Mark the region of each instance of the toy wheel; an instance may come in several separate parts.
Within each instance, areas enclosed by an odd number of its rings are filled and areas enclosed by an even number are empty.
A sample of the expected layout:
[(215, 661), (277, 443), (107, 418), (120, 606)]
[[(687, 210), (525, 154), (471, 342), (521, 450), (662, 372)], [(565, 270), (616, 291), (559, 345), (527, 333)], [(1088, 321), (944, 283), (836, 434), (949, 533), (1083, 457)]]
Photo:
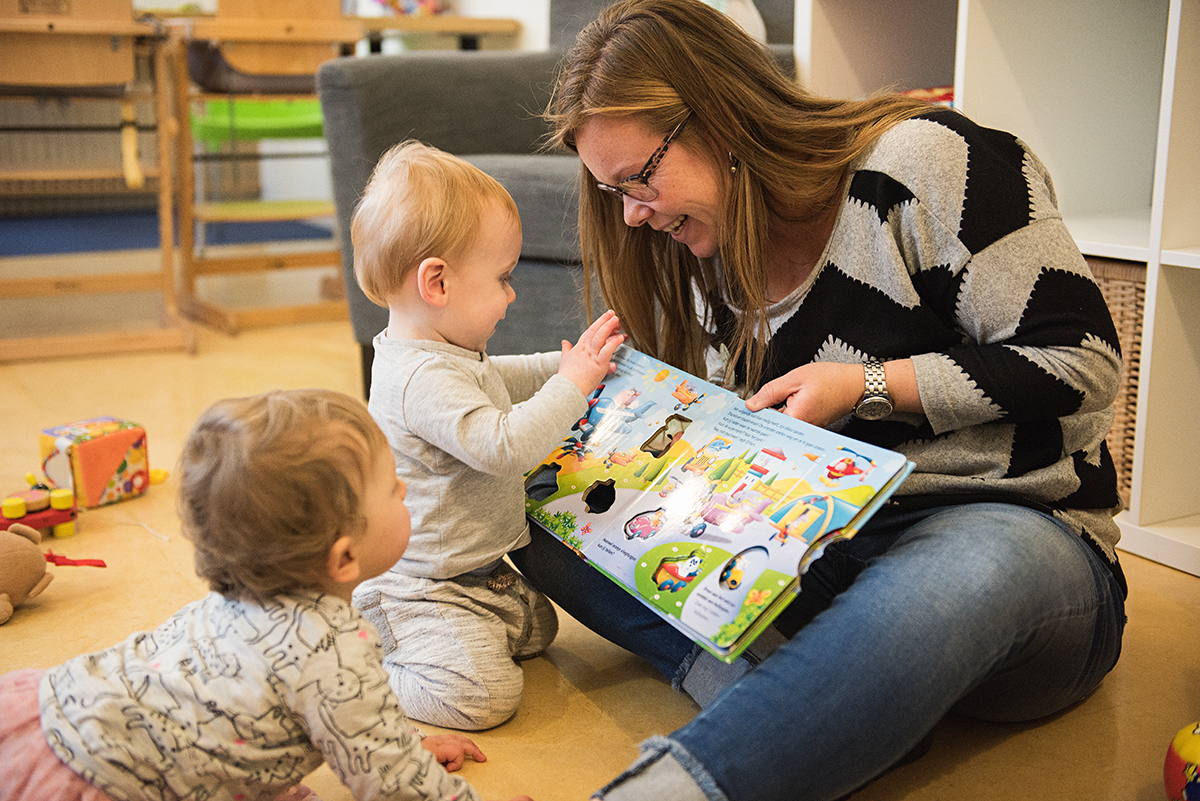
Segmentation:
[(73, 536), (76, 532), (76, 526), (75, 521), (70, 521), (65, 523), (59, 524), (52, 527), (52, 533), (55, 537), (64, 538)]

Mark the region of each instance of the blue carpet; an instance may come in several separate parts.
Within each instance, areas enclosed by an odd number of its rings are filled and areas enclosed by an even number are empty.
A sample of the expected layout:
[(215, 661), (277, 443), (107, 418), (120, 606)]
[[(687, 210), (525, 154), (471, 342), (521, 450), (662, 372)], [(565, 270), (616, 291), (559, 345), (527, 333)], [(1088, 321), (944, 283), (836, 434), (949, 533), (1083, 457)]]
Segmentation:
[[(155, 211), (44, 217), (18, 217), (0, 218), (0, 257), (134, 249), (157, 249), (159, 245), (158, 215)], [(216, 223), (207, 225), (207, 242), (212, 245), (300, 239), (323, 239), (329, 237), (329, 229), (299, 221), (252, 223)]]

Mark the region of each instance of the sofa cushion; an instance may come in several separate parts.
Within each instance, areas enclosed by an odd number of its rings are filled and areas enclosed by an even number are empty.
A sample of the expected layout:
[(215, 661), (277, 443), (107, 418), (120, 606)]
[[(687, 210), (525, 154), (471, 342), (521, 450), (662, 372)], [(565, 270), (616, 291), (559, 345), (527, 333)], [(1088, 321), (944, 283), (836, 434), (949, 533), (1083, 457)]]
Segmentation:
[(579, 263), (580, 257), (577, 217), (580, 165), (577, 155), (482, 154), (463, 157), (499, 181), (512, 196), (520, 213), (523, 235), (522, 258), (562, 263)]

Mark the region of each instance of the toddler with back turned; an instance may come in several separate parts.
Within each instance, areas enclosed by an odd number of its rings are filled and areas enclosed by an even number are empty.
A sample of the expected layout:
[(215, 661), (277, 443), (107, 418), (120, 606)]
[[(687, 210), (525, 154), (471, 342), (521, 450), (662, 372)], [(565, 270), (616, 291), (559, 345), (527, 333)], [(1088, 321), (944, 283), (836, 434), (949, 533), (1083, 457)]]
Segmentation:
[(410, 528), (403, 481), (398, 480), (385, 438), (360, 401), (327, 390), (299, 390), (217, 402), (204, 413), (191, 432), (181, 458), (180, 510), (184, 532), (195, 544), (195, 567), (213, 590), (153, 631), (138, 633), (102, 652), (81, 656), (47, 670), (19, 670), (0, 677), (0, 801), (142, 799), (265, 799), (312, 796), (298, 782), (325, 761), (357, 799), (479, 799), (465, 780), (451, 775), (467, 758), (485, 759), (473, 742), (459, 735), (421, 737), (407, 720), (383, 671), (378, 634), (349, 603), (355, 586), (387, 569), (404, 552)]

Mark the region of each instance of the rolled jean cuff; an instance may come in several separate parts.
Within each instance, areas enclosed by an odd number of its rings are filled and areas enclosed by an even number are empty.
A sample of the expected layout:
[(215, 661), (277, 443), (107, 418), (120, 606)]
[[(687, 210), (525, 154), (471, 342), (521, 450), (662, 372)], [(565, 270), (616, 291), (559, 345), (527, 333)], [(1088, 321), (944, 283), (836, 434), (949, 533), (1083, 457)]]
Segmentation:
[(592, 797), (593, 801), (643, 801), (648, 798), (657, 801), (729, 801), (708, 772), (682, 745), (665, 737), (655, 736), (641, 743), (641, 755), (626, 771)]
[(679, 666), (671, 682), (672, 689), (680, 693), (685, 693), (683, 686), (683, 682), (691, 670), (693, 665), (700, 655), (704, 650), (698, 645), (694, 645), (692, 649)]
[(711, 705), (721, 693), (769, 656), (788, 640), (774, 627), (767, 627), (734, 663), (728, 663), (712, 655), (697, 644), (681, 664), (672, 685), (676, 691), (687, 694), (703, 709)]

